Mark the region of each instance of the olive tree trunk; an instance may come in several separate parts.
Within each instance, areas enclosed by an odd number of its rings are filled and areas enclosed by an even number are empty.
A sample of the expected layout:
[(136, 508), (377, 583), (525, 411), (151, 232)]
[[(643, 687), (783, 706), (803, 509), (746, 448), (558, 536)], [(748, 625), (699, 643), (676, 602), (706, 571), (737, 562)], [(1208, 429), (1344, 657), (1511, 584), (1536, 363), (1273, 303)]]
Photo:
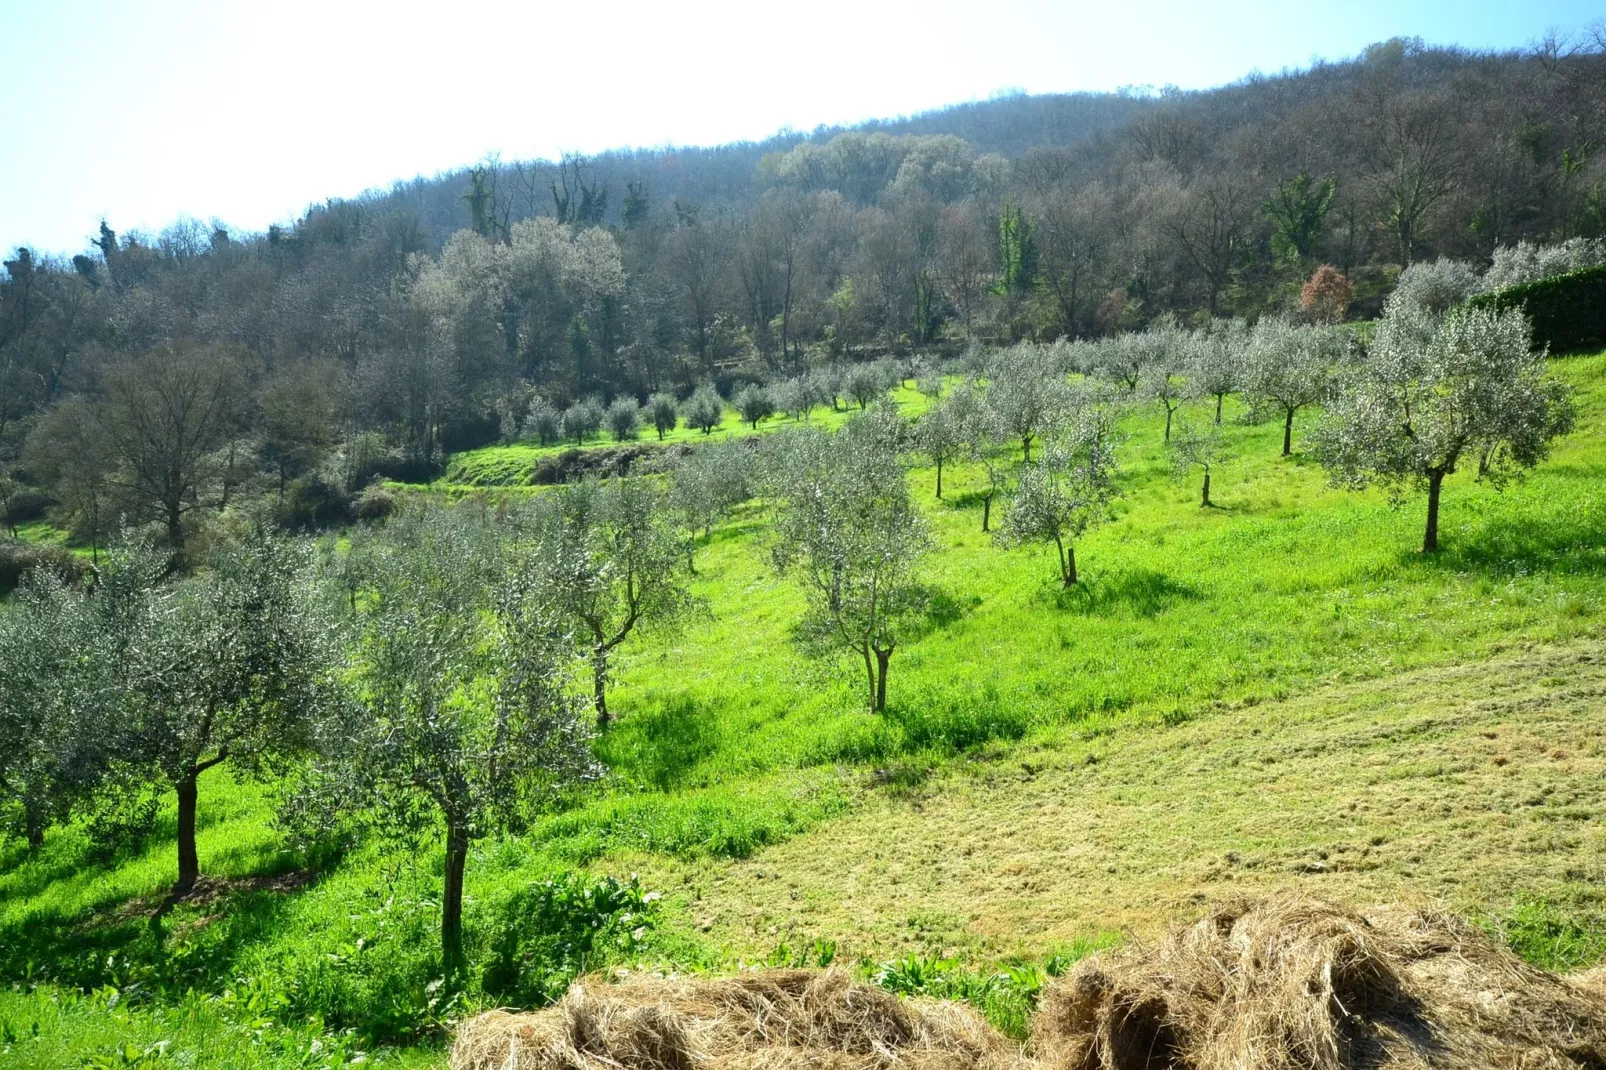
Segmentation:
[(1424, 554), (1438, 552), (1438, 525), (1441, 490), (1445, 472), (1437, 471), (1429, 475), (1428, 500), (1426, 524), (1422, 550)]
[(1077, 568), (1074, 544), (1067, 544), (1056, 535), (1055, 542), (1059, 557), (1063, 586), (1066, 590), (1072, 587), (1078, 582)]
[(448, 973), (454, 972), (462, 962), (462, 927), (464, 879), (469, 842), (468, 830), (463, 822), (449, 819), (446, 842), (441, 931), (443, 963)]
[(608, 649), (605, 644), (599, 643), (594, 647), (592, 659), (594, 682), (594, 704), (599, 728), (606, 728), (610, 722), (610, 714), (607, 706), (608, 658)]
[(194, 888), (199, 876), (198, 856), (196, 842), (196, 818), (198, 794), (198, 776), (192, 772), (176, 785), (177, 805), (177, 835), (178, 877), (173, 888), (173, 895), (179, 896), (185, 895)]

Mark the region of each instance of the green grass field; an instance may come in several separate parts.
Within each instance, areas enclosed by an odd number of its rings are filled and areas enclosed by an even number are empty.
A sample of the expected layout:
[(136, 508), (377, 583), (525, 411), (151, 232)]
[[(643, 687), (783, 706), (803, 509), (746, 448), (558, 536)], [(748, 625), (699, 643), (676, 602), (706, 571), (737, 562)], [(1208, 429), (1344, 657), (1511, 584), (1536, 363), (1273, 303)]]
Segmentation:
[[(1172, 477), (1156, 409), (1128, 417), (1118, 516), (1078, 546), (1084, 582), (1062, 592), (1051, 550), (1002, 550), (980, 531), (979, 473), (950, 471), (939, 502), (929, 468), (909, 475), (937, 536), (926, 578), (943, 593), (923, 635), (894, 655), (887, 713), (866, 714), (853, 665), (809, 661), (791, 640), (802, 599), (768, 568), (763, 504), (748, 505), (698, 550), (696, 589), (709, 611), (681, 631), (634, 636), (619, 652), (612, 702), (620, 721), (598, 745), (613, 774), (603, 792), (521, 836), (480, 840), (468, 866), (468, 931), (472, 960), (485, 965), (524, 927), (531, 888), (572, 870), (641, 878), (665, 897), (645, 938), (612, 955), (705, 970), (758, 961), (837, 961), (949, 960), (933, 990), (970, 994), (1006, 1025), (1020, 1017), (1019, 994), (978, 982), (999, 964), (1061, 962), (1127, 933), (1146, 934), (1209, 897), (1291, 884), (1338, 898), (1434, 898), (1489, 920), (1532, 960), (1574, 967), (1600, 957), (1605, 681), (1597, 652), (1606, 616), (1606, 354), (1554, 362), (1579, 391), (1579, 425), (1530, 478), (1499, 493), (1459, 474), (1446, 485), (1439, 556), (1419, 556), (1423, 503), (1333, 490), (1308, 457), (1279, 458), (1281, 426), (1241, 424), (1228, 406), (1237, 457), (1214, 478), (1215, 509), (1199, 509), (1195, 482)], [(282, 850), (270, 824), (271, 791), (216, 772), (202, 783), (200, 854), (210, 893), (152, 921), (173, 866), (168, 836), (113, 862), (95, 861), (77, 830), (55, 831), (37, 857), (8, 846), (0, 868), (0, 1060), (8, 1066), (203, 1065), (324, 1066), (352, 1057), (407, 1066), (440, 1062), (440, 1024), (498, 996), (489, 973), (455, 1001), (442, 999), (434, 956), (440, 852), (359, 845), (340, 857), (305, 859)], [(516, 445), (458, 456), (439, 490), (497, 483), (484, 472), (529, 466)]]
[[(545, 446), (524, 442), (480, 448), (453, 455), (437, 489), (456, 488), (519, 487), (529, 483), (533, 467), (542, 458), (556, 455), (575, 448), (599, 448), (618, 444), (605, 431), (587, 437), (583, 444), (570, 440)], [(692, 427), (680, 426), (666, 433), (661, 441), (650, 426), (644, 427), (635, 442), (651, 445), (694, 445), (700, 442), (772, 433), (805, 422), (779, 413), (762, 421), (756, 429), (742, 421), (734, 409), (727, 405), (722, 423), (706, 435)], [(838, 410), (821, 407), (811, 411), (807, 422), (812, 426), (834, 429), (859, 409), (845, 400)], [(908, 382), (891, 392), (892, 398), (906, 415), (914, 416), (925, 410), (927, 399)]]

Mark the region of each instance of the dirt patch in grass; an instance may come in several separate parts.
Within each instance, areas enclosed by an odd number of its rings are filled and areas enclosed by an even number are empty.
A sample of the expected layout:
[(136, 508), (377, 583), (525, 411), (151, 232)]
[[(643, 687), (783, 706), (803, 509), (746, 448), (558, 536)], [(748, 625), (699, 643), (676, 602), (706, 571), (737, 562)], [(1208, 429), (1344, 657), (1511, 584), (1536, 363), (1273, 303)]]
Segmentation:
[(188, 893), (175, 899), (169, 894), (143, 896), (127, 901), (110, 911), (93, 914), (78, 926), (78, 931), (87, 931), (132, 920), (166, 913), (177, 906), (207, 907), (237, 895), (261, 892), (287, 894), (300, 891), (318, 876), (313, 870), (291, 870), (284, 873), (235, 878), (202, 876)]
[(975, 958), (1042, 953), (1056, 944), (1110, 929), (1151, 935), (1205, 902), (1289, 888), (1351, 902), (1405, 901), (1500, 914), (1522, 899), (1561, 896), (1586, 907), (1606, 900), (1606, 650), (1591, 642), (1508, 653), (1478, 664), (1422, 671), (1362, 684), (1332, 685), (1300, 698), (1242, 708), (1208, 710), (1175, 726), (1139, 727), (1079, 739), (1075, 731), (942, 769), (912, 792), (875, 792), (854, 813), (739, 862), (690, 865), (647, 856), (621, 860), (658, 887), (678, 889), (691, 923), (741, 954), (761, 955), (780, 943), (803, 947), (816, 938), (837, 940), (846, 954), (937, 953)]

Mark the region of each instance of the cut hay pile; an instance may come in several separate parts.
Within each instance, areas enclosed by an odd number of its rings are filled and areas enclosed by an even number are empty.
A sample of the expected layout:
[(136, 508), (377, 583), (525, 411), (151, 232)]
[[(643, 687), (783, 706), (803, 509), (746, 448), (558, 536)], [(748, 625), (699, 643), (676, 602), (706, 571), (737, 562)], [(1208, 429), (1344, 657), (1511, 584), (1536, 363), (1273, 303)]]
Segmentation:
[(1360, 913), (1315, 900), (1286, 896), (1224, 906), (1152, 946), (1133, 946), (1086, 960), (1046, 989), (1034, 1020), (1028, 1055), (966, 1007), (937, 1001), (903, 1000), (838, 971), (759, 971), (719, 981), (628, 975), (616, 984), (589, 978), (575, 984), (558, 1006), (525, 1015), (492, 1011), (462, 1025), (452, 1052), (451, 1070), (802, 1070), (1328, 1070), (1433, 1068), (1606, 1069), (1606, 970), (1564, 978), (1525, 965), (1483, 932), (1451, 915), (1395, 908)]
[(1004, 1070), (1018, 1065), (1018, 1052), (967, 1007), (938, 1001), (902, 1000), (874, 986), (854, 982), (843, 971), (771, 970), (746, 973), (720, 981), (629, 974), (616, 984), (587, 979), (575, 983), (560, 1003), (546, 1010), (523, 1014), (491, 1011), (461, 1025), (451, 1053), (451, 1070), (732, 1070), (817, 1067), (823, 1070)]
[(1129, 949), (1084, 962), (1046, 993), (1032, 1025), (1036, 1055), (1055, 1070), (1347, 1070), (1351, 1068), (1606, 1068), (1606, 993), (1594, 976), (1570, 980), (1527, 966), (1481, 931), (1454, 916), (1395, 908), (1360, 913), (1298, 896), (1222, 906), (1191, 926), (1178, 928), (1156, 946)]

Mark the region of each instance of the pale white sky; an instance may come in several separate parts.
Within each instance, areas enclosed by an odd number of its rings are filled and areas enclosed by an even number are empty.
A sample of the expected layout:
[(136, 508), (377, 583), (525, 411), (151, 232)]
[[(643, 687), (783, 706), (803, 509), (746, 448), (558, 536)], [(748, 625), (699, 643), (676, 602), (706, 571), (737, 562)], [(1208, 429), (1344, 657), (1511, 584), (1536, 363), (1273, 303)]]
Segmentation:
[(1194, 89), (1354, 52), (1396, 34), (1483, 48), (1525, 45), (1550, 28), (1574, 29), (1605, 13), (1598, 0), (1252, 0), (1214, 4), (1191, 0), (928, 2), (686, 3), (325, 2), (228, 3), (223, 0), (0, 0), (0, 61), (8, 102), (0, 111), (0, 250), (27, 243), (49, 252), (81, 251), (103, 215), (117, 230), (161, 228), (181, 213), (253, 230), (294, 218), (310, 203), (468, 164), (495, 150), (508, 159), (635, 145), (706, 144), (923, 110), (1012, 88), (1043, 92), (1171, 84)]

